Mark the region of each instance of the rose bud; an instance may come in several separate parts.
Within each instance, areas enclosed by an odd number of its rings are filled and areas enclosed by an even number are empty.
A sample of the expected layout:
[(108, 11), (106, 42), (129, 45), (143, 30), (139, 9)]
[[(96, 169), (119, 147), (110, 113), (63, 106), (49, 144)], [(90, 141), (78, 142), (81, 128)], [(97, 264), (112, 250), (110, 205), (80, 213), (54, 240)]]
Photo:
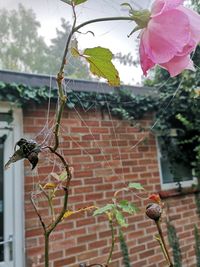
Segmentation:
[(158, 221), (160, 219), (162, 212), (162, 208), (160, 207), (161, 206), (155, 203), (151, 203), (147, 205), (146, 210), (146, 215), (151, 219), (155, 221)]

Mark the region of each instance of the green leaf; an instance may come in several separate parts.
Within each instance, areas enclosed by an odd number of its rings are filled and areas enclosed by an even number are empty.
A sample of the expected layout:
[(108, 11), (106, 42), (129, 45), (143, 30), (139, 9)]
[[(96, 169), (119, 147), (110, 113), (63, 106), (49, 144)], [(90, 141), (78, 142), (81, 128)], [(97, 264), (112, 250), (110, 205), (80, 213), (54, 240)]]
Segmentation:
[(115, 205), (113, 204), (107, 204), (107, 205), (98, 209), (94, 211), (93, 215), (96, 216), (96, 215), (100, 215), (109, 211), (113, 210), (115, 207)]
[(112, 52), (108, 49), (100, 47), (96, 47), (94, 48), (89, 48), (84, 50), (83, 56), (90, 65), (90, 70), (95, 76), (106, 78), (110, 86), (120, 86), (120, 83), (119, 74), (115, 67), (111, 61), (113, 57), (113, 56)]
[(122, 200), (118, 205), (119, 208), (123, 210), (122, 211), (130, 214), (134, 214), (134, 213), (138, 212), (139, 209), (133, 204), (128, 202), (127, 200)]
[(73, 0), (74, 5), (78, 5), (83, 3), (87, 1), (88, 0)]
[(72, 5), (72, 1), (70, 0), (60, 0), (66, 3), (67, 4)]
[(115, 210), (115, 216), (118, 224), (123, 227), (127, 227), (128, 225), (126, 222), (126, 221), (123, 215), (119, 210)]
[(68, 173), (65, 171), (64, 171), (59, 175), (59, 179), (62, 181), (66, 180), (68, 176)]
[(81, 4), (87, 1), (88, 0), (60, 0), (66, 3), (67, 4), (72, 5), (72, 4), (76, 6), (77, 5)]
[(133, 188), (139, 190), (144, 190), (143, 186), (139, 183), (129, 183), (128, 187), (131, 188)]

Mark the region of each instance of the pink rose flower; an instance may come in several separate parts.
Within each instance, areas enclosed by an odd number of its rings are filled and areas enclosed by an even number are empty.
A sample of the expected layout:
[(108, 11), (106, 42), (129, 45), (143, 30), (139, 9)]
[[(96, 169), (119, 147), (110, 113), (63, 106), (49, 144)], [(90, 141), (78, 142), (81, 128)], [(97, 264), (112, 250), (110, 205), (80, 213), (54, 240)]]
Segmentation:
[(142, 31), (140, 37), (140, 50), (139, 48), (141, 65), (144, 75), (146, 75), (148, 70), (158, 64), (163, 68), (168, 70), (172, 77), (179, 74), (186, 69), (195, 70), (189, 53), (193, 52), (200, 41), (200, 15), (182, 5), (185, 0), (155, 0), (152, 6), (150, 18), (146, 27)]

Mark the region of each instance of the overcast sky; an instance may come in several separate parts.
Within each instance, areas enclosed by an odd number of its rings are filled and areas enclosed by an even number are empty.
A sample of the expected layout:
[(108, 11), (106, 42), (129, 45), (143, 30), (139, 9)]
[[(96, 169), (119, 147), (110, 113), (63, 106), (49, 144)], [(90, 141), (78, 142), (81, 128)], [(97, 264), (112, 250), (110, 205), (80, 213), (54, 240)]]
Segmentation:
[[(96, 23), (82, 29), (82, 31), (92, 30), (95, 34), (95, 38), (90, 34), (78, 36), (79, 47), (82, 48), (93, 47), (98, 45), (109, 48), (114, 53), (121, 52), (125, 54), (130, 52), (136, 58), (138, 54), (136, 47), (137, 32), (128, 39), (127, 36), (133, 28), (134, 24), (125, 20), (124, 22), (116, 22)], [(60, 0), (0, 0), (0, 8), (6, 8), (10, 9), (17, 8), (18, 4), (21, 3), (28, 8), (32, 8), (36, 14), (38, 20), (41, 24), (40, 33), (44, 37), (47, 42), (55, 36), (55, 29), (60, 27), (60, 18), (63, 17), (68, 21), (72, 21), (72, 15), (70, 6), (64, 3)], [(139, 9), (144, 8), (149, 8), (152, 1), (150, 0), (131, 0), (127, 1), (120, 0), (89, 0), (77, 7), (77, 11), (78, 23), (94, 18), (108, 16), (125, 16), (129, 14), (126, 9), (121, 7), (120, 4), (124, 2), (128, 2), (130, 3)], [(140, 81), (141, 72), (138, 68), (118, 66), (121, 78), (126, 83), (136, 83)]]

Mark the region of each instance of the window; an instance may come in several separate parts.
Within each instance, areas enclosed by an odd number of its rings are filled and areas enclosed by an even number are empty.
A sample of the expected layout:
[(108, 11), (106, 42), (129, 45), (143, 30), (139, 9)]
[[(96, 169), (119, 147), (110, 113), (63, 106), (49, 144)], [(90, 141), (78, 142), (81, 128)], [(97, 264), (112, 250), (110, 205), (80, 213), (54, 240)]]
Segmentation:
[[(172, 157), (170, 158), (169, 148), (164, 140), (167, 138), (160, 136), (157, 137), (158, 156), (160, 173), (161, 181), (161, 185), (162, 189), (170, 189), (174, 188), (187, 187), (193, 185), (191, 184), (196, 184), (196, 180), (193, 176), (192, 169), (189, 164), (184, 163), (186, 162), (181, 162), (173, 159), (173, 150), (171, 150), (171, 153)], [(170, 146), (174, 147), (174, 153), (176, 153), (176, 137), (172, 136), (174, 137), (168, 137), (169, 140), (170, 138)]]

